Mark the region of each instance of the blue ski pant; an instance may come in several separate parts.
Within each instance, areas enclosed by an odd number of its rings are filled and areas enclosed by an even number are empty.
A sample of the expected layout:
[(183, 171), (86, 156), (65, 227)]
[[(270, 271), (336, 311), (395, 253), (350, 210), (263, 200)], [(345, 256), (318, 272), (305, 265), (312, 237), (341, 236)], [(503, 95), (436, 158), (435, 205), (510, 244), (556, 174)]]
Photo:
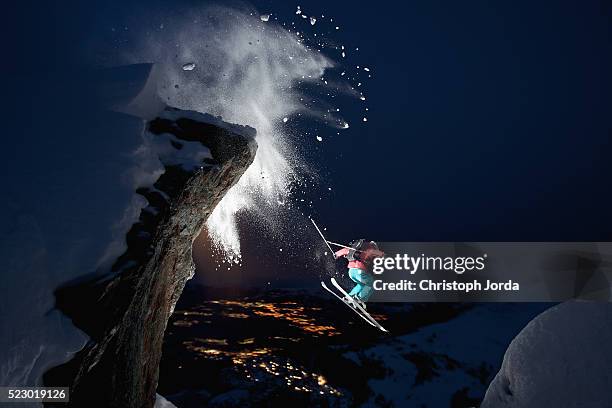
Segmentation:
[(356, 283), (356, 286), (350, 291), (349, 295), (356, 296), (364, 302), (367, 302), (373, 291), (373, 287), (372, 287), (374, 279), (373, 276), (366, 271), (356, 268), (350, 268), (348, 272), (350, 279)]

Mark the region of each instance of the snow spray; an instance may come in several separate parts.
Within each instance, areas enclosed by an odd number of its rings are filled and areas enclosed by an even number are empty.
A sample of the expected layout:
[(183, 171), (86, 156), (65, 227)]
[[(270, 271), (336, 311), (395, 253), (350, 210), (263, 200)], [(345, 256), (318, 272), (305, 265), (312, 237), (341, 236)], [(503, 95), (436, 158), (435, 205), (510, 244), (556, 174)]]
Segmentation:
[(157, 30), (147, 33), (130, 59), (135, 63), (143, 60), (156, 61), (165, 78), (159, 93), (168, 104), (179, 108), (195, 110), (221, 116), (225, 121), (254, 127), (257, 131), (258, 150), (254, 161), (235, 186), (230, 189), (207, 220), (207, 229), (213, 245), (223, 256), (225, 261), (238, 264), (241, 258), (238, 225), (238, 215), (249, 211), (258, 222), (273, 226), (282, 224), (274, 205), (282, 205), (291, 200), (291, 189), (301, 177), (300, 172), (307, 167), (297, 148), (289, 143), (291, 121), (300, 117), (314, 118), (339, 129), (348, 128), (348, 123), (336, 116), (339, 110), (305, 95), (303, 89), (308, 86), (327, 87), (329, 92), (342, 93), (356, 93), (355, 89), (345, 84), (344, 89), (324, 78), (325, 72), (335, 64), (318, 50), (326, 45), (309, 46), (294, 25), (283, 26), (268, 15), (262, 15), (251, 9), (239, 9), (217, 6), (197, 10), (191, 10), (182, 17), (175, 16)]

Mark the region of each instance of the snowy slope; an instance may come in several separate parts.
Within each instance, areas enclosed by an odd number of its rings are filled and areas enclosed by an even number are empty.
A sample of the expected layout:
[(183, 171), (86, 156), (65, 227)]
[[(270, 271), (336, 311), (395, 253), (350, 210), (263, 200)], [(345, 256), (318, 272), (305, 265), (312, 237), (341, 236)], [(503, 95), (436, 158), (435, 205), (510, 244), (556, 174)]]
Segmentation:
[[(362, 351), (345, 353), (346, 357), (371, 370), (376, 378), (367, 382), (373, 394), (364, 406), (429, 407), (472, 406), (482, 398), (489, 380), (500, 365), (504, 351), (511, 339), (539, 311), (543, 310), (544, 305), (508, 304), (479, 305), (448, 322), (428, 326), (413, 333), (389, 339), (381, 344)], [(501, 320), (503, 324), (496, 325)]]
[(133, 154), (142, 143), (143, 122), (139, 119), (101, 110), (81, 92), (60, 94), (57, 89), (43, 89), (43, 94), (29, 112), (27, 104), (13, 114), (13, 136), (4, 147), (13, 153), (3, 161), (4, 197), (0, 214), (0, 254), (3, 264), (3, 284), (0, 288), (0, 331), (3, 335), (0, 340), (0, 382), (4, 385), (41, 385), (41, 375), (47, 368), (66, 359), (85, 344), (86, 337), (72, 326), (71, 322), (54, 310), (54, 289), (63, 283), (82, 275), (95, 272), (104, 273), (113, 260), (124, 248), (121, 238), (144, 204), (134, 193), (134, 180), (129, 174), (139, 167), (141, 158)]

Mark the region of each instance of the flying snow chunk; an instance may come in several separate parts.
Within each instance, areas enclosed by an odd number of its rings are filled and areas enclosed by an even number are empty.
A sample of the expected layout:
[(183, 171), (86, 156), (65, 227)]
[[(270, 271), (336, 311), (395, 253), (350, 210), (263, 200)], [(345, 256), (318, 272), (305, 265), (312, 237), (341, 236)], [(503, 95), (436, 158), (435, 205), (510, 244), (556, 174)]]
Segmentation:
[(191, 71), (195, 69), (196, 68), (196, 64), (192, 62), (188, 63), (185, 63), (182, 67), (183, 70), (186, 71)]
[(360, 100), (365, 101), (366, 100), (365, 96), (361, 95), (363, 96), (360, 96)]
[(300, 6), (297, 6), (297, 9), (295, 14), (301, 14), (302, 11), (301, 10)]
[(285, 123), (288, 121), (288, 117), (284, 117), (283, 120), (284, 124)]
[(370, 69), (366, 67), (363, 68), (363, 69), (368, 72), (370, 71)]
[(317, 20), (315, 17), (310, 17), (310, 23), (311, 25), (315, 25), (315, 24)]
[(321, 138), (323, 137), (317, 136), (316, 137), (317, 141), (322, 142), (323, 139)]
[(367, 118), (365, 116), (363, 119), (363, 122), (367, 122)]
[(270, 15), (268, 14), (264, 14), (260, 15), (260, 18), (262, 22), (266, 22), (269, 21)]

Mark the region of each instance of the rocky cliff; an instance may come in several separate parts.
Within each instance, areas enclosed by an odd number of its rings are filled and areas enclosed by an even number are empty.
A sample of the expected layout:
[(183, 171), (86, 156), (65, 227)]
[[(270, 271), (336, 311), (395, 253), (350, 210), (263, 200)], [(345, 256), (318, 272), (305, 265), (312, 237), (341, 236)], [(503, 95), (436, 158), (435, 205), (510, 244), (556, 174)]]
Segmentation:
[(252, 162), (256, 153), (255, 129), (228, 124), (216, 117), (167, 107), (159, 116), (147, 122), (144, 149), (158, 156), (164, 167), (153, 184), (136, 190), (148, 203), (141, 211), (138, 222), (131, 226), (126, 238), (127, 250), (112, 264), (113, 275), (71, 282), (56, 291), (57, 305), (76, 325), (90, 336), (90, 341), (71, 361), (45, 373), (45, 386), (71, 384), (71, 406), (130, 407), (152, 407), (155, 400), (159, 364), (166, 325), (186, 282), (193, 276), (192, 243), (203, 227), (209, 215), (225, 194), (237, 181)]

